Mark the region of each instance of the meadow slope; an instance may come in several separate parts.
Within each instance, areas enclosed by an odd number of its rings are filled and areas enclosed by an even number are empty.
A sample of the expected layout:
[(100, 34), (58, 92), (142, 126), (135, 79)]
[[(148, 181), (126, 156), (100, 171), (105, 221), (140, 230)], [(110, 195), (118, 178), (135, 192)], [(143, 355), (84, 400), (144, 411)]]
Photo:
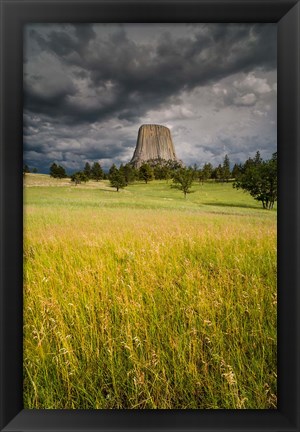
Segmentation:
[(58, 180), (45, 175), (27, 174), (24, 184), (24, 407), (65, 409), (137, 408), (189, 409), (276, 408), (277, 357), (277, 278), (276, 210), (266, 211), (248, 195), (234, 189), (231, 184), (206, 183), (202, 185), (195, 183), (191, 194), (185, 199), (180, 191), (170, 188), (171, 182), (155, 181), (148, 184), (136, 183), (117, 193), (106, 180), (74, 186), (68, 179)]

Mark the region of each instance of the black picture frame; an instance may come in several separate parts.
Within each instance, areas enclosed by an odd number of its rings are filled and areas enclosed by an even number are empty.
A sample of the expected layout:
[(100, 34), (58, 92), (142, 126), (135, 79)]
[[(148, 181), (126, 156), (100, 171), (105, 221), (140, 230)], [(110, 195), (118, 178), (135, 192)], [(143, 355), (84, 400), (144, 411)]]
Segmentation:
[[(0, 157), (1, 193), (1, 302), (1, 370), (0, 427), (2, 431), (106, 431), (219, 431), (277, 431), (295, 432), (300, 430), (300, 398), (299, 390), (300, 372), (299, 337), (300, 333), (299, 256), (299, 233), (300, 207), (299, 190), (300, 147), (299, 139), (300, 39), (300, 0), (171, 0), (135, 1), (119, 0), (102, 1), (66, 0), (62, 1), (48, 0), (0, 0), (1, 10), (1, 153)], [(23, 279), (22, 258), (23, 219), (22, 144), (22, 87), (23, 25), (28, 22), (268, 22), (276, 22), (278, 26), (278, 149), (279, 171), (278, 232), (278, 349), (278, 384), (279, 404), (277, 410), (71, 410), (24, 410), (22, 400), (22, 283)]]

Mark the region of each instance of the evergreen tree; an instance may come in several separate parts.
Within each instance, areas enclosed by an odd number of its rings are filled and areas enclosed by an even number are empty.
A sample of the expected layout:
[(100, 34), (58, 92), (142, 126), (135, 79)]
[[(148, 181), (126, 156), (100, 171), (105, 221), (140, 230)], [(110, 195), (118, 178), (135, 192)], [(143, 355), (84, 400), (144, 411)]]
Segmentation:
[(257, 151), (255, 156), (253, 160), (254, 165), (256, 166), (260, 165), (263, 161), (262, 159), (259, 151)]
[(52, 165), (50, 167), (50, 177), (57, 178), (58, 169), (58, 165), (56, 163), (52, 163)]
[(252, 167), (256, 167), (260, 166), (263, 162), (262, 157), (261, 159), (260, 153), (261, 152), (257, 151), (255, 156), (256, 157), (252, 158), (249, 157), (244, 164), (244, 165), (241, 166), (241, 172), (244, 173), (250, 168)]
[(116, 172), (117, 170), (118, 172), (118, 170), (115, 164), (114, 164), (110, 167), (108, 175), (109, 179), (110, 177), (110, 176)]
[(82, 182), (87, 182), (89, 180), (87, 176), (84, 171), (78, 171), (71, 175), (71, 182), (74, 182), (76, 186)]
[(123, 175), (125, 179), (127, 185), (134, 182), (137, 177), (137, 174), (135, 169), (132, 165), (128, 163), (129, 164), (123, 165), (122, 163), (119, 169), (119, 170)]
[(113, 187), (117, 189), (117, 192), (119, 192), (119, 189), (122, 189), (126, 187), (126, 181), (124, 175), (121, 171), (116, 168), (115, 170), (114, 168), (109, 176), (111, 187)]
[(70, 178), (72, 183), (73, 182), (75, 183), (75, 187), (76, 186), (81, 183), (81, 175), (80, 175), (81, 173), (79, 172), (75, 172), (77, 173), (73, 173)]
[(203, 184), (203, 183), (205, 179), (205, 174), (203, 169), (199, 169), (197, 172), (197, 177), (199, 181), (199, 182)]
[(162, 168), (162, 175), (163, 179), (167, 180), (167, 183), (168, 181), (171, 177), (172, 176), (172, 172), (170, 168), (166, 165)]
[(53, 163), (50, 167), (50, 176), (54, 178), (66, 178), (67, 176), (65, 169), (60, 165), (58, 165), (55, 163)]
[(153, 169), (154, 178), (158, 180), (162, 180), (164, 176), (163, 169), (162, 165), (158, 164), (154, 166)]
[(222, 167), (220, 163), (215, 169), (213, 173), (213, 176), (216, 182), (221, 181), (223, 177)]
[(87, 178), (90, 179), (91, 177), (91, 167), (89, 163), (90, 162), (86, 162), (85, 166), (83, 171)]
[(147, 163), (143, 163), (140, 168), (139, 171), (139, 177), (140, 179), (145, 181), (146, 184), (154, 178), (154, 172), (152, 167)]
[(91, 170), (91, 178), (97, 181), (102, 180), (104, 178), (104, 174), (103, 170), (101, 166), (98, 162), (95, 162), (92, 167)]
[(30, 170), (27, 164), (26, 163), (23, 167), (23, 177), (25, 177), (26, 173), (30, 173)]
[(224, 158), (222, 169), (222, 180), (228, 182), (230, 178), (231, 174), (230, 167), (230, 163), (228, 155), (226, 154)]
[(203, 174), (203, 179), (204, 181), (210, 179), (212, 176), (213, 171), (213, 167), (211, 163), (205, 163), (202, 170)]
[(237, 179), (239, 175), (241, 172), (241, 165), (239, 164), (235, 164), (232, 171), (232, 177), (235, 179)]
[(60, 165), (58, 165), (57, 170), (57, 178), (63, 179), (61, 178), (66, 178), (67, 176), (65, 169)]

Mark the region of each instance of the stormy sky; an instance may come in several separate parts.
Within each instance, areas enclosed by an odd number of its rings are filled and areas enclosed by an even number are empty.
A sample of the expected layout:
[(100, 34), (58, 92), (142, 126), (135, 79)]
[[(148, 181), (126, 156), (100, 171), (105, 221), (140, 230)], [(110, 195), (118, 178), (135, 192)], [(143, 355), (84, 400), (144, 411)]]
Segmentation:
[(223, 161), (225, 154), (229, 156), (231, 163), (242, 162), (259, 150), (264, 159), (268, 159), (277, 147), (276, 121), (277, 97), (277, 24), (31, 24), (25, 26), (24, 43), (24, 123), (23, 137), (24, 163), (47, 174), (52, 161), (63, 165), (69, 173), (82, 169), (85, 163), (99, 161), (104, 169), (108, 169), (111, 165), (129, 162), (133, 154), (139, 127), (143, 124), (152, 123), (164, 125), (170, 128), (177, 156), (187, 165), (196, 163), (200, 166), (210, 161), (214, 166)]

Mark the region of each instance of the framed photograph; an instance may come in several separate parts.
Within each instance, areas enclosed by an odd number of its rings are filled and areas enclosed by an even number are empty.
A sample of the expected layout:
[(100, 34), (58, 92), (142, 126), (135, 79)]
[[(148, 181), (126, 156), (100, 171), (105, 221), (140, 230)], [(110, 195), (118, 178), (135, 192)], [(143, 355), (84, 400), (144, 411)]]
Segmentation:
[(300, 7), (298, 1), (158, 1), (1, 1), (1, 414), (1, 431), (61, 430), (154, 430), (208, 430), (299, 431), (299, 267), (299, 43)]

